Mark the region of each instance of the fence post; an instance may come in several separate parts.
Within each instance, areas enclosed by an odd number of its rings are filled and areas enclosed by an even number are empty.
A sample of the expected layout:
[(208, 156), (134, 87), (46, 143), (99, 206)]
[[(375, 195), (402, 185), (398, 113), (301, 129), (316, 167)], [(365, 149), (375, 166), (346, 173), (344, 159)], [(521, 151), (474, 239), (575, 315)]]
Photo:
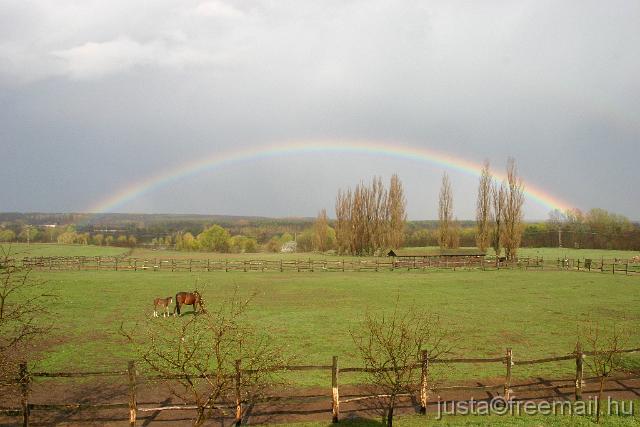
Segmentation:
[(604, 270), (604, 259), (602, 256), (601, 261), (601, 272), (605, 271)]
[(242, 416), (242, 411), (241, 388), (241, 360), (239, 359), (235, 361), (235, 393), (236, 407), (235, 420), (234, 424), (237, 426), (241, 426)]
[(578, 257), (577, 264), (577, 270), (580, 271), (580, 260)]
[(612, 264), (612, 274), (616, 275), (615, 274), (615, 267), (616, 263), (615, 260)]
[(575, 400), (582, 400), (582, 392), (584, 384), (583, 378), (584, 374), (584, 354), (582, 351), (580, 341), (576, 345), (576, 352), (575, 350), (576, 358), (576, 369), (575, 392)]
[(506, 362), (506, 373), (504, 389), (504, 399), (509, 400), (511, 396), (512, 391), (510, 388), (512, 377), (513, 356), (511, 348), (507, 348), (506, 351), (505, 364)]
[(332, 422), (336, 424), (339, 420), (339, 399), (338, 376), (339, 372), (338, 363), (338, 356), (333, 356), (332, 363)]
[(128, 364), (129, 393), (129, 423), (131, 427), (133, 427), (136, 425), (137, 411), (136, 386), (136, 376), (135, 361), (129, 361)]
[(428, 350), (422, 350), (421, 378), (420, 389), (420, 414), (426, 414), (426, 409), (428, 397), (428, 366), (429, 362), (428, 357)]
[(629, 263), (627, 259), (625, 271), (625, 275), (628, 275), (629, 265)]
[(21, 401), (23, 420), (23, 427), (29, 427), (29, 416), (30, 410), (28, 401), (31, 378), (30, 378), (26, 362), (22, 362), (19, 366), (19, 370), (21, 390)]

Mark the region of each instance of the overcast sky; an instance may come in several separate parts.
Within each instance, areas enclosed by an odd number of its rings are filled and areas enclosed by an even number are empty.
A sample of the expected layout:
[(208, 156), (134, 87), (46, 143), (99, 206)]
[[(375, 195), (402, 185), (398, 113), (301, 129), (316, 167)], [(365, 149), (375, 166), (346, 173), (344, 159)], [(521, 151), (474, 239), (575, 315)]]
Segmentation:
[[(640, 220), (640, 1), (419, 1), (335, 0), (209, 1), (161, 0), (0, 1), (0, 211), (83, 212), (130, 184), (200, 157), (239, 148), (294, 140), (343, 139), (396, 141), (404, 145), (437, 149), (478, 163), (487, 158), (500, 170), (509, 156), (515, 157), (524, 180), (579, 208), (602, 207)], [(396, 171), (406, 186), (410, 219), (435, 219), (442, 166), (378, 156), (318, 154), (238, 162), (162, 186), (114, 209), (121, 212), (207, 213), (276, 216), (312, 216), (322, 207), (332, 213), (336, 190), (380, 174), (385, 180)], [(473, 218), (477, 178), (449, 169), (454, 191), (454, 204), (458, 218)], [(548, 209), (528, 199), (526, 218), (546, 218)]]

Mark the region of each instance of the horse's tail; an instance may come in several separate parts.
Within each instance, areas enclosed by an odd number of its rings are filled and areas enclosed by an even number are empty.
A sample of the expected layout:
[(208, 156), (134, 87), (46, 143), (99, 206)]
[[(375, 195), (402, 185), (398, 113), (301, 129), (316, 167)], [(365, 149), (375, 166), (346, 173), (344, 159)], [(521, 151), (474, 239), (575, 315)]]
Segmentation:
[(176, 310), (178, 315), (180, 315), (180, 302), (178, 297), (179, 295), (179, 293), (177, 293), (175, 297), (175, 310)]

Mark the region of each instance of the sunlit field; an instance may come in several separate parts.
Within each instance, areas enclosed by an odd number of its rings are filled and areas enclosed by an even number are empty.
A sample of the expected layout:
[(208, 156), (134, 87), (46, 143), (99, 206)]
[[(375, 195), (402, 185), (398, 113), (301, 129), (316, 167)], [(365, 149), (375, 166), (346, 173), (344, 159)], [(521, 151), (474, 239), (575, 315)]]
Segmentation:
[[(640, 280), (634, 276), (617, 276), (595, 273), (502, 270), (498, 271), (330, 273), (306, 273), (286, 272), (254, 273), (232, 272), (190, 273), (114, 271), (86, 272), (37, 272), (34, 276), (46, 280), (59, 299), (50, 307), (56, 314), (56, 328), (38, 364), (40, 368), (52, 370), (91, 370), (110, 367), (122, 367), (133, 355), (118, 332), (121, 323), (129, 327), (151, 317), (153, 298), (192, 290), (197, 280), (208, 305), (214, 305), (238, 289), (241, 295), (258, 292), (250, 310), (250, 319), (271, 333), (278, 343), (303, 364), (329, 364), (333, 354), (341, 357), (341, 366), (359, 366), (349, 330), (359, 328), (364, 313), (391, 310), (397, 297), (402, 308), (412, 306), (440, 314), (459, 339), (455, 352), (459, 356), (493, 357), (502, 355), (506, 347), (513, 347), (514, 358), (524, 359), (571, 353), (576, 343), (576, 326), (583, 320), (614, 321), (636, 330), (640, 325)], [(516, 367), (514, 377), (570, 375), (575, 368), (572, 361), (551, 364)], [(494, 378), (503, 374), (502, 365), (461, 366), (448, 374), (454, 379)], [(302, 385), (327, 384), (326, 374), (306, 374), (295, 381)], [(183, 318), (154, 319), (155, 322), (182, 322), (189, 317), (190, 307)], [(628, 345), (640, 345), (640, 335), (631, 334)], [(358, 377), (344, 376), (343, 382), (358, 382)]]

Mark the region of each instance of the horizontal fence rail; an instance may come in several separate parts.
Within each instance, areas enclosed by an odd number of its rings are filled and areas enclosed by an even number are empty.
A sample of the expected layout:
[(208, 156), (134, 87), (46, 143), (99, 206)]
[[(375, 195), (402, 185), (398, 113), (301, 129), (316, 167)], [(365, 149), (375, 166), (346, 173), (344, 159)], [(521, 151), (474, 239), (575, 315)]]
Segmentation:
[[(599, 354), (611, 354), (606, 351), (598, 353), (581, 351), (579, 344), (573, 353), (561, 356), (516, 360), (511, 348), (507, 348), (504, 356), (483, 358), (438, 358), (430, 359), (427, 351), (422, 352), (422, 360), (412, 365), (400, 367), (399, 369), (417, 369), (420, 373), (419, 396), (420, 412), (425, 414), (430, 393), (448, 391), (502, 391), (502, 396), (507, 400), (512, 397), (514, 389), (521, 391), (539, 391), (549, 389), (561, 389), (574, 388), (575, 400), (581, 400), (584, 386), (590, 383), (600, 382), (600, 377), (584, 377), (584, 359)], [(125, 371), (114, 370), (79, 372), (29, 372), (26, 362), (20, 365), (20, 375), (16, 380), (15, 385), (20, 387), (21, 399), (21, 408), (0, 409), (0, 414), (22, 417), (23, 426), (28, 426), (31, 411), (49, 411), (94, 409), (128, 409), (130, 426), (136, 426), (138, 412), (176, 411), (181, 410), (195, 410), (199, 409), (196, 405), (188, 403), (183, 404), (137, 403), (137, 386), (140, 378), (135, 362), (130, 361)], [(331, 394), (318, 394), (306, 396), (267, 396), (258, 398), (248, 402), (242, 399), (242, 376), (253, 374), (254, 370), (241, 368), (241, 360), (235, 362), (235, 371), (228, 374), (229, 378), (234, 378), (234, 386), (235, 402), (213, 402), (206, 408), (215, 409), (235, 409), (235, 424), (239, 426), (246, 415), (245, 408), (247, 404), (270, 402), (306, 403), (331, 398), (331, 410), (333, 422), (338, 422), (340, 418), (340, 405), (371, 399), (382, 399), (391, 396), (383, 394), (340, 395), (339, 379), (342, 374), (376, 372), (381, 371), (364, 367), (353, 367), (339, 368), (338, 356), (333, 356), (331, 365), (304, 365), (280, 366), (270, 370), (283, 372), (316, 370), (332, 372)], [(104, 376), (119, 377), (128, 377), (129, 402), (103, 403), (86, 403), (70, 402), (51, 404), (30, 403), (30, 391), (34, 378), (83, 378)], [(460, 364), (499, 363), (505, 366), (504, 382), (500, 384), (480, 385), (439, 385), (430, 380), (429, 366), (434, 363), (443, 364)], [(575, 359), (576, 372), (574, 378), (544, 379), (526, 383), (513, 383), (513, 366), (541, 364)], [(184, 379), (205, 378), (214, 374), (204, 372), (191, 375), (148, 375), (144, 379)], [(638, 380), (640, 376), (606, 376), (605, 381), (615, 381)], [(618, 350), (614, 352), (623, 354), (640, 353), (640, 348)], [(395, 395), (399, 397), (415, 397), (409, 393)]]
[(448, 269), (452, 270), (463, 269), (490, 270), (497, 269), (550, 270), (584, 271), (617, 274), (640, 274), (640, 263), (635, 259), (567, 259), (560, 258), (552, 259), (537, 257), (520, 258), (512, 263), (491, 257), (461, 255), (455, 256), (402, 257), (382, 257), (363, 259), (254, 259), (247, 260), (138, 258), (128, 257), (26, 257), (13, 261), (25, 267), (42, 271), (140, 271), (203, 272), (369, 272), (405, 270)]

